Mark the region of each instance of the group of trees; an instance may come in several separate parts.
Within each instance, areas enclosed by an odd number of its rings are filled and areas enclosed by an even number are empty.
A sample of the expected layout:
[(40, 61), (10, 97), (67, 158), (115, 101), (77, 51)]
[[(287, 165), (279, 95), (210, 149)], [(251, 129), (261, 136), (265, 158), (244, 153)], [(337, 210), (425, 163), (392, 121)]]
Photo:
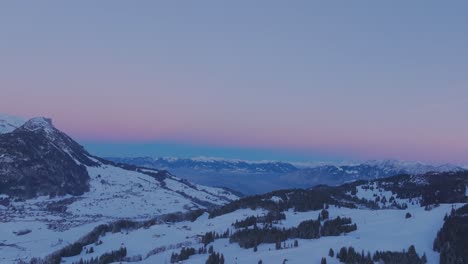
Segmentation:
[(101, 257), (92, 258), (89, 260), (85, 260), (81, 259), (73, 264), (107, 264), (115, 262), (121, 261), (125, 258), (127, 254), (127, 249), (124, 247), (122, 247), (118, 250), (112, 251), (108, 253), (106, 253), (100, 256)]
[(468, 205), (465, 205), (457, 210), (452, 209), (450, 216), (446, 216), (443, 226), (435, 238), (433, 246), (434, 250), (440, 252), (440, 264), (455, 264), (468, 263)]
[(227, 229), (224, 233), (220, 234), (216, 232), (212, 231), (213, 232), (207, 232), (201, 237), (201, 241), (205, 246), (212, 242), (216, 239), (224, 238), (228, 238), (230, 233), (229, 229)]
[(357, 225), (352, 223), (352, 222), (351, 218), (345, 218), (337, 217), (336, 219), (330, 220), (324, 222), (322, 227), (320, 230), (320, 235), (323, 236), (337, 236), (343, 233), (348, 233), (357, 230)]
[[(182, 248), (180, 252), (181, 253), (172, 253), (170, 261), (172, 263), (176, 263), (180, 261), (186, 260), (191, 256), (196, 254), (196, 252), (195, 248)], [(199, 251), (200, 253), (200, 250)]]
[[(408, 251), (399, 252), (385, 251), (377, 251), (371, 256), (371, 252), (364, 253), (364, 251), (358, 252), (352, 247), (342, 247), (336, 255), (340, 262), (347, 264), (372, 264), (376, 263), (395, 264), (423, 264), (427, 263), (427, 259), (425, 253), (421, 258), (416, 252), (415, 248), (412, 244), (408, 249)], [(332, 249), (330, 249), (329, 254), (330, 257), (333, 257), (334, 253)], [(326, 259), (322, 258), (321, 264), (326, 263)]]
[[(347, 247), (342, 247), (338, 253), (337, 252), (336, 256), (340, 261), (340, 262), (348, 264), (372, 264), (374, 263), (369, 252), (365, 255), (363, 250), (361, 253), (356, 252), (354, 248), (353, 247), (345, 248)], [(330, 251), (329, 254), (330, 256)]]
[[(178, 262), (186, 260), (190, 258), (190, 256), (197, 254), (206, 254), (213, 255), (215, 252), (213, 246), (211, 246), (207, 249), (205, 245), (204, 247), (200, 247), (197, 251), (195, 248), (187, 247), (182, 248), (180, 252), (178, 253), (173, 252), (171, 255), (171, 260), (170, 258), (171, 263), (178, 263)], [(224, 261), (224, 256), (222, 257), (223, 261)]]
[(415, 248), (412, 244), (405, 253), (405, 251), (401, 252), (379, 251), (375, 252), (373, 256), (373, 260), (376, 262), (382, 262), (388, 264), (423, 264), (427, 263), (427, 259), (425, 253), (421, 258), (416, 252)]
[(255, 225), (260, 223), (269, 224), (277, 223), (278, 221), (286, 219), (286, 215), (283, 213), (279, 211), (270, 211), (264, 216), (250, 216), (240, 221), (236, 220), (236, 222), (232, 224), (235, 228), (244, 228)]
[[(318, 217), (318, 220), (324, 221), (329, 219), (329, 214), (328, 210), (324, 209), (323, 208)], [(325, 206), (328, 207), (328, 206), (329, 205)]]
[(120, 220), (115, 222), (107, 224), (103, 224), (96, 227), (90, 232), (84, 236), (78, 241), (66, 246), (59, 250), (46, 257), (44, 260), (46, 263), (55, 264), (60, 264), (63, 257), (70, 257), (80, 255), (84, 247), (93, 243), (97, 244), (102, 243), (99, 239), (102, 235), (104, 235), (108, 232), (112, 232), (114, 233), (119, 232), (125, 229), (132, 229), (142, 227), (148, 224), (147, 221), (143, 222), (138, 222), (126, 220)]
[(236, 222), (232, 224), (235, 228), (244, 228), (257, 224), (257, 217), (253, 216), (250, 216), (240, 221), (236, 220)]
[(224, 255), (216, 252), (212, 252), (208, 257), (208, 258), (205, 263), (208, 264), (224, 264), (225, 262)]
[[(275, 191), (267, 194), (245, 197), (218, 208), (213, 209), (210, 213), (210, 218), (212, 218), (229, 213), (233, 212), (240, 209), (247, 208), (253, 209), (262, 208), (272, 212), (283, 212), (290, 209), (300, 212), (304, 212), (322, 209), (325, 204), (336, 205), (341, 204), (337, 200), (333, 198), (334, 193), (330, 187), (323, 187), (321, 188), (317, 188), (305, 190), (301, 189)], [(270, 199), (274, 196), (282, 199), (279, 201), (273, 201)]]
[(454, 173), (452, 172), (442, 174), (428, 173), (421, 176), (426, 184), (420, 184), (414, 176), (406, 175), (402, 175), (384, 179), (377, 180), (377, 184), (389, 191), (396, 194), (398, 198), (409, 199), (417, 197), (421, 197), (421, 204), (422, 206), (440, 203), (451, 203), (466, 202), (465, 189), (468, 184), (468, 172), (463, 171)]
[(288, 238), (288, 234), (286, 229), (281, 229), (273, 227), (268, 227), (258, 228), (255, 224), (254, 228), (238, 230), (230, 236), (230, 243), (235, 242), (239, 244), (243, 248), (252, 248), (262, 243), (272, 243), (284, 241)]
[(169, 222), (174, 222), (189, 221), (193, 222), (194, 221), (204, 213), (205, 213), (205, 210), (199, 209), (195, 209), (197, 210), (193, 210), (186, 212), (182, 213), (180, 212), (168, 214), (162, 217), (160, 221)]
[(357, 188), (359, 186), (365, 190), (381, 190), (386, 188), (379, 189), (381, 188), (374, 188), (374, 186), (365, 185), (366, 182), (359, 181), (355, 183), (350, 184), (346, 184), (337, 188), (343, 190), (341, 191), (348, 193), (348, 192), (352, 195), (345, 198), (356, 203), (364, 206), (370, 209), (376, 209), (391, 208), (403, 210), (408, 208), (408, 204), (404, 202), (399, 203), (394, 195), (387, 199), (387, 197), (383, 195), (379, 195), (378, 193), (374, 193), (374, 199), (357, 198), (356, 195), (358, 191)]
[(342, 218), (338, 217), (334, 219), (325, 221), (322, 226), (321, 220), (307, 220), (300, 223), (297, 227), (289, 228), (290, 229), (282, 228), (282, 229), (266, 225), (260, 229), (256, 224), (253, 228), (247, 228), (237, 231), (230, 236), (230, 242), (236, 242), (243, 248), (251, 248), (263, 243), (276, 243), (281, 249), (281, 242), (291, 238), (314, 239), (324, 236), (332, 236), (339, 235), (343, 233), (351, 232), (357, 229), (357, 225), (353, 224), (350, 218)]
[[(388, 201), (385, 197), (376, 196), (375, 200), (358, 199), (355, 195), (357, 191), (356, 187), (368, 183), (365, 181), (359, 181), (336, 187), (318, 186), (312, 189), (302, 190), (304, 189), (281, 190), (272, 192), (265, 194), (245, 197), (218, 208), (212, 209), (209, 217), (212, 218), (246, 208), (255, 209), (262, 208), (272, 212), (283, 212), (290, 209), (300, 212), (319, 210), (323, 208), (325, 204), (352, 208), (356, 208), (356, 205), (362, 205), (372, 209), (379, 209), (379, 204), (383, 203), (388, 207), (393, 207), (399, 209), (405, 209), (409, 206), (404, 203), (398, 203), (395, 197), (406, 199), (411, 199), (417, 197), (421, 197), (421, 204), (424, 205), (440, 203), (447, 203), (466, 202), (465, 187), (468, 183), (468, 172), (460, 172), (458, 173), (453, 173), (448, 177), (443, 177), (443, 175), (428, 174), (424, 175), (424, 180), (427, 184), (420, 184), (412, 176), (406, 175), (400, 175), (375, 181), (378, 188), (382, 188), (395, 194), (394, 197), (390, 197)], [(271, 201), (272, 196), (282, 198), (278, 201)]]
[(177, 213), (165, 215), (159, 219), (151, 219), (143, 221), (120, 220), (107, 224), (102, 224), (96, 227), (90, 232), (77, 241), (54, 252), (43, 259), (34, 258), (34, 261), (37, 262), (41, 261), (50, 264), (60, 264), (63, 257), (70, 257), (79, 255), (83, 251), (84, 247), (94, 243), (98, 246), (101, 242), (99, 238), (109, 232), (115, 233), (120, 232), (123, 230), (129, 230), (142, 228), (146, 228), (164, 222), (193, 221), (205, 212), (202, 210), (196, 210), (185, 213)]

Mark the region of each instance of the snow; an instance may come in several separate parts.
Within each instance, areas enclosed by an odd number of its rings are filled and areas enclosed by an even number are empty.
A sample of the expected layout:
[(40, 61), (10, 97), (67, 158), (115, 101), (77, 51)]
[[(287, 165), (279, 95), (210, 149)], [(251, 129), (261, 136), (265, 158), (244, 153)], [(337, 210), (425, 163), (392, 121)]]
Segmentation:
[[(142, 173), (134, 171), (130, 171), (117, 167), (107, 165), (103, 165), (98, 167), (87, 167), (91, 180), (91, 190), (79, 198), (81, 199), (69, 206), (67, 212), (77, 215), (98, 215), (110, 217), (127, 218), (134, 218), (139, 219), (169, 213), (185, 211), (189, 209), (204, 208), (204, 207), (193, 202), (190, 198), (196, 198), (213, 204), (220, 205), (227, 203), (229, 199), (223, 199), (216, 195), (225, 191), (221, 189), (205, 187), (208, 191), (200, 191), (180, 182), (180, 178), (172, 177), (164, 179), (165, 187), (158, 181), (152, 177)], [(229, 198), (235, 199), (239, 198), (231, 194)]]
[(29, 130), (31, 131), (35, 131), (39, 130), (44, 131), (49, 139), (53, 139), (54, 138), (57, 131), (53, 126), (52, 124), (52, 120), (48, 118), (40, 117), (36, 117), (27, 121), (23, 126), (24, 128)]
[[(288, 263), (304, 263), (304, 259), (311, 263), (320, 263), (320, 258), (328, 255), (328, 250), (332, 247), (336, 253), (343, 246), (353, 246), (358, 252), (362, 250), (368, 251), (385, 250), (400, 251), (414, 245), (418, 253), (427, 255), (428, 263), (438, 263), (438, 253), (432, 250), (432, 244), (437, 232), (442, 225), (444, 215), (451, 210), (452, 205), (445, 204), (426, 212), (423, 207), (416, 207), (406, 210), (396, 210), (392, 209), (378, 210), (356, 209), (329, 207), (330, 218), (341, 217), (351, 217), (358, 227), (357, 231), (345, 235), (308, 240), (299, 239), (299, 247), (279, 250), (275, 250), (273, 244), (263, 244), (258, 247), (258, 253), (250, 249), (242, 249), (236, 244), (231, 244), (228, 239), (219, 239), (212, 243), (215, 251), (224, 254), (227, 263), (256, 263), (261, 259), (266, 263), (281, 263), (283, 259), (288, 259)], [(104, 243), (98, 246), (93, 245), (95, 253), (77, 256), (65, 259), (65, 263), (71, 263), (81, 258), (85, 259), (98, 256), (104, 253), (125, 246), (129, 256), (141, 255), (144, 259), (140, 263), (169, 263), (171, 252), (180, 252), (180, 247), (189, 246), (197, 249), (203, 246), (199, 240), (199, 236), (209, 231), (223, 232), (228, 229), (233, 230), (232, 223), (250, 216), (257, 216), (267, 213), (263, 210), (242, 209), (210, 220), (206, 213), (193, 222), (183, 222), (172, 224), (162, 224), (139, 230), (109, 234), (101, 238)], [(287, 218), (275, 226), (288, 228), (296, 226), (304, 220), (317, 219), (320, 211), (302, 212), (295, 212), (293, 210), (285, 212)], [(193, 256), (183, 263), (201, 264), (206, 262), (207, 254)], [(160, 253), (147, 256), (154, 249), (161, 249)], [(336, 258), (328, 258), (329, 263), (338, 263)], [(405, 219), (406, 212), (411, 212), (412, 218)], [(288, 240), (285, 244), (292, 244), (294, 240)]]
[[(101, 164), (95, 167), (87, 167), (90, 178), (90, 191), (80, 196), (69, 196), (53, 197), (43, 196), (24, 201), (13, 201), (7, 206), (0, 206), (0, 264), (11, 263), (21, 260), (27, 260), (33, 257), (43, 257), (69, 244), (74, 242), (100, 224), (111, 222), (120, 219), (144, 220), (175, 212), (184, 212), (198, 208), (204, 208), (204, 205), (198, 204), (198, 200), (217, 205), (222, 205), (238, 197), (222, 189), (190, 184), (170, 175), (161, 182), (153, 177), (141, 172), (127, 170), (114, 166)], [(67, 204), (66, 213), (50, 211), (46, 206), (56, 202)], [(172, 237), (173, 230), (170, 226), (162, 225), (154, 228), (163, 228), (166, 232), (163, 236)], [(28, 234), (17, 236), (13, 232), (27, 229), (32, 230)], [(139, 234), (148, 230), (138, 230), (135, 237), (128, 242), (139, 242)], [(174, 236), (170, 242), (178, 243), (184, 234), (181, 230), (180, 236)], [(240, 213), (239, 219), (251, 211)], [(154, 170), (144, 170), (144, 172), (157, 172)], [(150, 244), (151, 248), (143, 248), (150, 250), (155, 248)], [(216, 227), (216, 220), (211, 223)], [(8, 198), (3, 194), (0, 198)]]
[(21, 117), (18, 117), (5, 114), (0, 114), (0, 134), (10, 133), (11, 132), (17, 128), (23, 125), (27, 120)]
[[(397, 204), (401, 205), (405, 204), (409, 207), (415, 207), (413, 206), (420, 207), (420, 196), (412, 199), (402, 199), (397, 197), (397, 195), (390, 191), (384, 189), (378, 186), (376, 182), (372, 182), (374, 183), (363, 185), (357, 186), (356, 189), (357, 191), (355, 196), (360, 199), (364, 199), (370, 201), (374, 201), (378, 196), (380, 199), (378, 203), (380, 208), (384, 208), (392, 205), (392, 201), (391, 203), (390, 200), (393, 196), (393, 198)], [(382, 200), (384, 197), (387, 202), (383, 204)]]
[[(239, 197), (223, 189), (193, 184), (171, 175), (159, 180), (145, 173), (154, 173), (158, 170), (144, 169), (133, 171), (110, 165), (101, 164), (98, 160), (88, 157), (100, 165), (86, 167), (90, 178), (90, 191), (81, 196), (41, 197), (24, 201), (10, 201), (9, 205), (0, 205), (0, 263), (11, 263), (36, 257), (43, 257), (77, 240), (98, 225), (121, 219), (144, 220), (175, 212), (184, 212), (199, 208), (205, 208), (207, 202), (213, 205), (222, 205)], [(248, 249), (242, 249), (236, 244), (231, 244), (228, 239), (219, 239), (212, 243), (216, 251), (224, 254), (227, 263), (256, 263), (261, 259), (266, 263), (278, 263), (287, 258), (289, 263), (319, 263), (321, 257), (327, 256), (328, 250), (332, 247), (336, 252), (343, 246), (352, 246), (358, 251), (392, 250), (400, 251), (414, 245), (421, 256), (425, 252), (429, 263), (438, 263), (438, 253), (432, 251), (432, 243), (443, 222), (443, 216), (452, 209), (452, 204), (443, 204), (428, 211), (419, 205), (419, 199), (410, 200), (397, 198), (395, 194), (380, 187), (375, 183), (357, 186), (356, 198), (374, 200), (378, 196), (389, 201), (392, 196), (398, 204), (406, 203), (409, 207), (405, 210), (388, 209), (388, 204), (379, 203), (381, 210), (338, 208), (333, 206), (329, 208), (330, 218), (341, 217), (351, 217), (353, 222), (357, 224), (358, 230), (345, 235), (308, 240), (299, 240), (299, 247), (280, 250), (275, 250), (273, 244), (263, 244), (258, 247), (258, 252)], [(242, 209), (211, 219), (205, 213), (193, 222), (187, 221), (169, 224), (158, 224), (148, 228), (107, 234), (100, 238), (104, 244), (92, 245), (95, 253), (87, 254), (83, 251), (81, 255), (64, 259), (65, 263), (71, 263), (80, 259), (88, 259), (125, 246), (130, 257), (140, 255), (145, 259), (141, 263), (169, 263), (170, 255), (184, 246), (201, 247), (200, 236), (209, 231), (223, 232), (229, 229), (234, 230), (232, 223), (250, 216), (260, 216), (268, 213), (264, 209)], [(58, 133), (48, 118), (34, 118), (25, 123), (24, 119), (0, 115), (0, 133), (8, 133), (23, 125), (25, 129), (45, 131), (48, 136), (53, 137)], [(290, 210), (285, 212), (286, 220), (273, 224), (280, 228), (294, 227), (303, 221), (317, 218), (320, 211), (296, 212)], [(370, 163), (385, 166), (399, 166), (417, 171), (427, 168), (426, 164), (388, 161)], [(186, 263), (205, 263), (207, 254), (192, 256)], [(66, 205), (66, 212), (47, 210), (47, 206), (56, 203)], [(195, 158), (195, 160), (206, 162), (221, 160), (214, 158)], [(420, 184), (424, 184), (422, 177), (414, 176), (411, 180)], [(273, 196), (269, 199), (277, 203), (282, 201), (281, 197)], [(10, 157), (0, 154), (0, 161), (8, 162)], [(21, 230), (32, 230), (21, 236), (14, 233)], [(440, 165), (439, 170), (451, 169), (451, 165)], [(327, 263), (337, 263), (336, 259), (327, 258)], [(69, 149), (64, 146), (60, 147), (73, 157)], [(413, 216), (408, 219), (404, 217), (407, 211)], [(8, 196), (0, 195), (0, 199), (8, 199)], [(468, 197), (468, 185), (464, 191)]]
[[(192, 222), (187, 221), (173, 224), (163, 224), (155, 225), (147, 229), (141, 229), (134, 231), (109, 234), (101, 238), (102, 244), (98, 246), (93, 245), (95, 253), (67, 258), (65, 263), (71, 263), (78, 260), (98, 256), (106, 252), (119, 249), (122, 245), (126, 247), (128, 256), (140, 255), (146, 257), (153, 249), (160, 248), (175, 248), (179, 245), (194, 246), (198, 249), (201, 245), (198, 237), (209, 231), (224, 232), (228, 228), (233, 228), (229, 225), (237, 220), (241, 220), (249, 216), (261, 215), (267, 213), (263, 210), (257, 210), (243, 209), (235, 212), (211, 219), (208, 219), (208, 214), (201, 215), (196, 221)], [(165, 263), (169, 259), (171, 254), (175, 250), (167, 250), (159, 254), (152, 255), (143, 262), (138, 263)]]
[(357, 186), (357, 191), (356, 195), (359, 199), (374, 200), (376, 195), (387, 198), (387, 202), (394, 194), (390, 191), (389, 191), (379, 188), (378, 187), (376, 183), (371, 184), (373, 185), (369, 185), (366, 187), (372, 187), (373, 189), (368, 188), (364, 188), (361, 184), (361, 186)]
[(362, 163), (370, 166), (375, 166), (386, 169), (391, 170), (391, 169), (398, 170), (402, 170), (407, 173), (412, 174), (422, 174), (430, 172), (441, 172), (460, 171), (461, 169), (460, 167), (450, 164), (444, 164), (438, 165), (428, 164), (421, 162), (417, 162), (394, 160), (373, 160)]
[[(0, 246), (0, 263), (11, 263), (20, 259), (26, 260), (32, 257), (43, 257), (75, 241), (98, 225), (121, 219), (143, 220), (174, 212), (179, 212), (204, 207), (194, 201), (200, 200), (220, 205), (238, 197), (222, 189), (192, 184), (170, 175), (161, 181), (145, 174), (156, 170), (144, 169), (139, 172), (103, 164), (95, 167), (86, 167), (90, 176), (91, 190), (80, 197), (65, 196), (61, 197), (40, 197), (25, 201), (13, 201), (9, 207), (0, 206), (0, 242), (5, 246)], [(380, 187), (375, 182), (357, 186), (356, 198), (374, 200), (376, 196), (385, 197), (388, 202), (393, 195), (397, 203), (406, 203), (410, 206), (406, 210), (388, 209), (381, 203), (381, 210), (339, 208), (332, 206), (328, 209), (331, 218), (339, 217), (351, 217), (352, 221), (357, 224), (358, 229), (345, 235), (308, 240), (299, 239), (299, 247), (276, 250), (274, 244), (263, 244), (258, 247), (258, 252), (248, 249), (242, 249), (236, 244), (231, 244), (228, 239), (219, 239), (212, 243), (216, 252), (223, 253), (227, 263), (256, 263), (261, 259), (266, 263), (280, 263), (287, 258), (289, 263), (319, 263), (320, 259), (326, 256), (331, 247), (336, 252), (343, 246), (352, 246), (358, 251), (394, 250), (400, 251), (414, 245), (418, 253), (427, 255), (428, 263), (438, 263), (438, 253), (432, 251), (432, 244), (437, 232), (443, 224), (443, 216), (452, 209), (452, 204), (443, 204), (428, 211), (417, 203), (413, 205), (407, 200), (397, 198), (395, 194)], [(198, 249), (203, 246), (200, 242), (200, 236), (209, 231), (223, 232), (228, 230), (234, 231), (232, 224), (237, 220), (242, 220), (249, 216), (261, 216), (267, 214), (266, 210), (243, 209), (210, 219), (206, 213), (193, 222), (165, 223), (152, 226), (146, 229), (130, 230), (117, 233), (109, 233), (99, 238), (103, 243), (99, 245), (92, 245), (94, 253), (86, 254), (86, 248), (80, 255), (64, 259), (64, 263), (73, 263), (81, 258), (88, 259), (125, 246), (129, 257), (141, 256), (144, 260), (136, 263), (168, 263), (172, 252), (179, 252), (181, 247), (188, 246)], [(290, 210), (285, 212), (286, 219), (274, 224), (278, 228), (291, 228), (306, 220), (317, 219), (320, 211), (296, 212)], [(43, 209), (48, 203), (64, 201), (66, 199), (74, 200), (67, 206), (67, 213), (54, 214)], [(205, 263), (208, 254), (194, 255), (184, 263)], [(32, 231), (27, 234), (18, 237), (13, 232), (27, 229)], [(269, 199), (276, 202), (283, 201), (280, 197), (273, 196)], [(327, 258), (328, 263), (338, 263), (336, 258)], [(404, 216), (408, 212), (413, 216), (408, 219)], [(286, 244), (292, 244), (294, 240), (287, 240)]]
[[(0, 222), (0, 243), (9, 244), (9, 247), (0, 247), (0, 263), (13, 263), (13, 262), (21, 259), (25, 260), (34, 257), (44, 257), (48, 254), (65, 246), (76, 241), (81, 235), (91, 231), (93, 227), (97, 226), (99, 223), (86, 224), (66, 231), (55, 231), (48, 229), (46, 222), (40, 222), (33, 219), (24, 219), (11, 222)], [(33, 232), (20, 236), (16, 235), (12, 232), (24, 229), (28, 229)]]
[(280, 197), (276, 196), (273, 196), (269, 199), (272, 201), (276, 203), (279, 203), (283, 201), (284, 200)]
[(217, 188), (196, 184), (195, 185), (198, 190), (201, 190), (217, 196), (224, 197), (230, 200), (237, 200), (239, 197), (230, 192), (227, 191), (221, 188)]

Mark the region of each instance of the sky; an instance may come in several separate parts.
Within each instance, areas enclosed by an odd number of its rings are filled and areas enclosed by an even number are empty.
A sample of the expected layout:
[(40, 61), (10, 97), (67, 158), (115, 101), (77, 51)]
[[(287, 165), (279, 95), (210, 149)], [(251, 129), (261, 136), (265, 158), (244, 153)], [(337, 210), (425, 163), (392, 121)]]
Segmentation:
[(7, 1), (0, 3), (0, 112), (28, 117), (45, 116), (53, 118), (55, 125), (98, 154), (106, 156), (133, 156), (141, 154), (152, 156), (212, 156), (249, 159), (328, 160), (398, 159), (468, 164), (468, 1), (229, 1)]

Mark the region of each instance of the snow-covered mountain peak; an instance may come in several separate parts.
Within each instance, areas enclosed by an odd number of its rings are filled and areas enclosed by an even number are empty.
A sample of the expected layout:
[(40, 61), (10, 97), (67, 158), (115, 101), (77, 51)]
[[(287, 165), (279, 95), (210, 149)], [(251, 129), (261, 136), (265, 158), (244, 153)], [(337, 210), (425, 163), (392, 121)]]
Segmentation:
[(45, 129), (49, 129), (53, 128), (52, 118), (38, 117), (34, 117), (25, 122), (24, 126), (30, 129), (41, 129), (39, 128)]
[(416, 161), (414, 162), (410, 161), (390, 160), (371, 160), (362, 164), (365, 165), (372, 166), (387, 170), (399, 170), (405, 173), (412, 174), (423, 174), (429, 172), (441, 172), (460, 171), (464, 169), (455, 165), (450, 164), (434, 165)]
[(372, 166), (386, 167), (390, 166), (397, 167), (405, 167), (412, 166), (427, 165), (420, 162), (416, 162), (402, 161), (394, 159), (389, 159), (387, 160), (370, 160), (363, 163), (364, 164)]
[(43, 131), (48, 135), (52, 135), (58, 130), (53, 126), (52, 119), (43, 117), (36, 117), (29, 120), (25, 123), (22, 126), (22, 128), (32, 131), (39, 131), (39, 130)]
[(21, 117), (13, 116), (5, 114), (0, 114), (0, 134), (10, 133), (11, 132), (17, 128), (23, 125), (27, 120), (27, 119)]
[(61, 132), (55, 128), (52, 122), (52, 119), (44, 117), (35, 117), (30, 119), (26, 119), (21, 117), (13, 116), (5, 114), (0, 114), (0, 134), (4, 134), (13, 132), (17, 129), (23, 129), (21, 130), (37, 133), (42, 133), (46, 135), (50, 140), (54, 140)]

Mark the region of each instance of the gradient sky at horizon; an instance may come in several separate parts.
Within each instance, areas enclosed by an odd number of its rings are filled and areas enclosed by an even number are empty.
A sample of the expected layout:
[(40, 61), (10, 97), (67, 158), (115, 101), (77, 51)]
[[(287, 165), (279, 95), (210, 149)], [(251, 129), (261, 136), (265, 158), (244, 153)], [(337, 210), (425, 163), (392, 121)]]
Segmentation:
[(139, 152), (161, 156), (188, 154), (236, 158), (313, 160), (366, 159), (382, 159), (387, 158), (441, 162), (468, 163), (468, 10), (467, 1), (293, 1), (139, 1), (135, 2), (121, 1), (10, 1), (0, 3), (0, 112), (28, 117), (37, 116), (51, 116), (57, 126), (100, 154), (108, 156)]

